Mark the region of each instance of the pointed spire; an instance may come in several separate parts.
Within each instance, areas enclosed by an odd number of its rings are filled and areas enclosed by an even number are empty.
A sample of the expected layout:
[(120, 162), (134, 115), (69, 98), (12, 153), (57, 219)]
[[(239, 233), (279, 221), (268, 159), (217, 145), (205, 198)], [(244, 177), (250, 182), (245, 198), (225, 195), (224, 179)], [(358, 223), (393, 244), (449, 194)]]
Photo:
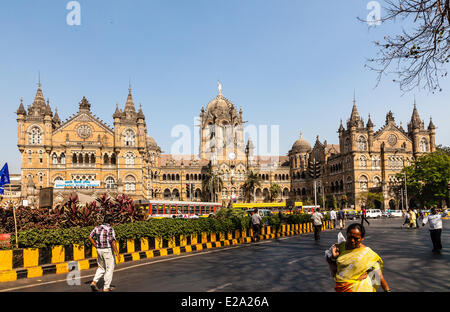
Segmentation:
[(353, 103), (352, 111), (350, 119), (352, 121), (356, 121), (360, 119), (360, 116), (357, 109), (356, 104), (356, 100), (354, 100)]
[(140, 106), (137, 116), (138, 118), (145, 119), (145, 116), (142, 109), (142, 105), (140, 102)]
[(338, 131), (340, 132), (344, 131), (343, 122), (342, 124), (342, 119), (340, 119), (340, 126)]
[(125, 107), (125, 111), (131, 111), (136, 112), (135, 108), (134, 103), (131, 92), (131, 83), (128, 90), (130, 90), (129, 91)]
[(428, 130), (432, 130), (436, 129), (436, 128), (433, 122), (432, 123), (432, 118), (430, 115), (430, 122), (428, 128)]
[(416, 100), (414, 97), (414, 107), (413, 112), (411, 118), (411, 126), (414, 128), (420, 128), (421, 122), (421, 121), (417, 108), (416, 104)]
[(300, 137), (298, 138), (303, 139), (303, 133), (304, 132), (300, 131)]
[(121, 117), (121, 113), (119, 109), (118, 103), (116, 103), (116, 109), (113, 115), (113, 118), (119, 118)]
[(55, 113), (52, 120), (54, 120), (52, 121), (59, 125), (61, 122), (60, 118), (57, 111), (57, 109), (55, 106)]
[(26, 112), (23, 105), (23, 97), (21, 97), (20, 104), (18, 110), (16, 112), (17, 115), (22, 114), (22, 115), (26, 115)]
[(45, 101), (42, 90), (40, 80), (40, 76), (39, 78), (38, 87), (35, 98), (32, 105), (35, 108), (39, 108), (44, 109), (46, 105), (45, 106)]
[(374, 126), (372, 121), (371, 118), (370, 113), (368, 117), (367, 128), (373, 128), (373, 126)]
[(49, 99), (48, 97), (47, 102), (47, 104), (45, 108), (45, 115), (49, 115), (52, 116), (53, 114), (50, 106)]
[(81, 111), (85, 111), (90, 112), (90, 109), (91, 105), (88, 101), (84, 95), (80, 103), (79, 104), (79, 110)]

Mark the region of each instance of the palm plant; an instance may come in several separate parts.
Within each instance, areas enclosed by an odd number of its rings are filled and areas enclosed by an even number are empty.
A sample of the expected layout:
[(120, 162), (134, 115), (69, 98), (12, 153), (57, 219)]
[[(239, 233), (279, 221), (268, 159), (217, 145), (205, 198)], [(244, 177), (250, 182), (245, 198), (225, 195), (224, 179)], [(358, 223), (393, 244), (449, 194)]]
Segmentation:
[(223, 185), (223, 181), (220, 175), (213, 171), (211, 167), (209, 167), (206, 173), (205, 178), (202, 183), (202, 192), (203, 200), (206, 201), (215, 201), (215, 195), (217, 192), (221, 192)]
[(246, 181), (244, 183), (243, 187), (245, 196), (249, 203), (251, 195), (253, 198), (254, 203), (255, 201), (255, 197), (254, 193), (255, 191), (255, 187), (260, 186), (261, 186), (261, 180), (258, 176), (257, 174), (253, 173), (253, 171), (249, 171), (247, 175)]
[(270, 201), (273, 202), (281, 193), (282, 192), (281, 187), (277, 184), (272, 184), (270, 187), (269, 191), (270, 195)]

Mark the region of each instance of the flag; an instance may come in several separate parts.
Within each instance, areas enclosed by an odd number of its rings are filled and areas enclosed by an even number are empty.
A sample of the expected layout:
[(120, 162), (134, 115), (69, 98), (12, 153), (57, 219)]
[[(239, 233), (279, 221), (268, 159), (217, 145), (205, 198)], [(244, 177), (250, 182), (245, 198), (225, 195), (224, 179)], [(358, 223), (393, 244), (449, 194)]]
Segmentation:
[(6, 162), (5, 164), (1, 170), (0, 173), (0, 186), (3, 186), (7, 184), (10, 184), (10, 180), (8, 166)]
[(4, 193), (4, 186), (2, 185), (0, 185), (0, 195), (3, 195)]

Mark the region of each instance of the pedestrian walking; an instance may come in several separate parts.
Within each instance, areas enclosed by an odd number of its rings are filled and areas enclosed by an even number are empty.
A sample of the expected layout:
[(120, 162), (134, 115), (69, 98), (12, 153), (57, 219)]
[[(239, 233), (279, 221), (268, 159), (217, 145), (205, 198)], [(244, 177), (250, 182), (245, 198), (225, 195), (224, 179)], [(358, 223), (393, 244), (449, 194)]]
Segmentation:
[(416, 224), (416, 228), (419, 228), (419, 211), (416, 209), (412, 210), (414, 211), (416, 217), (415, 220)]
[(422, 222), (422, 226), (425, 226), (426, 223), (429, 223), (430, 236), (432, 241), (433, 247), (433, 252), (440, 252), (442, 249), (441, 237), (442, 229), (442, 218), (447, 216), (449, 212), (445, 211), (442, 213), (438, 213), (438, 210), (434, 207), (432, 208), (431, 209), (431, 214), (424, 218)]
[(410, 223), (410, 214), (408, 212), (404, 212), (405, 219), (403, 224), (402, 224), (401, 228), (403, 228), (405, 224), (409, 225)]
[(253, 240), (257, 241), (255, 240), (258, 238), (259, 238), (261, 226), (262, 219), (258, 212), (258, 209), (256, 208), (251, 218), (252, 223), (253, 235)]
[(364, 240), (365, 234), (364, 226), (358, 223), (353, 223), (346, 229), (347, 236), (345, 241), (339, 244), (333, 245), (331, 249), (331, 257), (326, 259), (329, 264), (332, 272), (336, 272), (334, 276), (336, 292), (376, 292), (380, 285), (385, 292), (391, 292), (390, 288), (387, 283), (382, 274), (383, 264), (381, 257), (370, 248), (362, 244)]
[(312, 218), (314, 229), (314, 235), (315, 241), (320, 241), (320, 235), (321, 233), (323, 220), (324, 218), (322, 213), (320, 213), (320, 208), (318, 208), (317, 207), (316, 212), (313, 213)]
[(90, 286), (93, 291), (99, 291), (97, 284), (100, 278), (104, 278), (104, 284), (103, 291), (107, 292), (112, 290), (111, 284), (115, 265), (115, 256), (119, 257), (119, 252), (117, 248), (115, 232), (113, 228), (110, 224), (112, 221), (112, 216), (106, 216), (103, 223), (95, 228), (90, 234), (89, 239), (94, 247), (96, 248), (98, 257), (97, 259), (98, 267), (93, 280)]
[(365, 207), (362, 208), (361, 221), (361, 225), (363, 226), (364, 221), (369, 225), (370, 225), (369, 221), (367, 219), (367, 212), (365, 208)]
[(345, 213), (343, 209), (343, 207), (341, 207), (337, 214), (337, 218), (339, 222), (339, 226), (341, 230), (345, 227)]
[(408, 214), (409, 212), (409, 223), (410, 221), (409, 226), (411, 228), (416, 228), (416, 215), (412, 209), (410, 207)]
[(336, 228), (336, 224), (337, 214), (335, 210), (333, 208), (330, 212), (330, 218), (332, 225), (333, 223), (333, 228)]

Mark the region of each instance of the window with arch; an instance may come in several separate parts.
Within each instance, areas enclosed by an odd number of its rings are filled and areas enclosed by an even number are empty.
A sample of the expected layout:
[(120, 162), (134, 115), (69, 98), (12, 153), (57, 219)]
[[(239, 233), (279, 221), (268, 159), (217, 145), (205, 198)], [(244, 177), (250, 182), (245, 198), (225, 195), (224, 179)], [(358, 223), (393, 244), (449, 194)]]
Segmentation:
[(131, 129), (129, 129), (124, 132), (124, 145), (127, 146), (135, 146), (135, 142), (136, 138), (135, 132)]
[(31, 128), (29, 134), (29, 144), (36, 145), (38, 145), (42, 143), (42, 137), (41, 130), (39, 127), (35, 126)]
[(420, 141), (420, 145), (419, 143), (420, 148), (420, 152), (428, 152), (428, 142), (426, 138), (422, 138)]
[(125, 157), (125, 164), (128, 165), (134, 165), (135, 163), (135, 155), (133, 153), (129, 152), (130, 153), (126, 153), (124, 157)]
[(43, 173), (39, 172), (38, 175), (39, 183), (43, 183)]
[(376, 187), (380, 187), (381, 185), (381, 179), (377, 176), (375, 176), (373, 180), (373, 182), (375, 186)]
[(60, 158), (61, 160), (61, 164), (65, 164), (66, 163), (65, 154), (63, 153), (62, 152)]
[(360, 177), (359, 181), (360, 185), (360, 189), (364, 191), (368, 189), (368, 178), (364, 175)]
[(108, 177), (105, 182), (106, 186), (107, 189), (111, 189), (115, 188), (115, 181), (113, 177)]
[(42, 150), (39, 150), (39, 161), (42, 165), (43, 161), (43, 154)]
[(128, 191), (135, 191), (136, 189), (136, 180), (133, 176), (129, 175), (125, 178), (125, 190)]
[(367, 147), (367, 141), (365, 137), (361, 135), (358, 139), (357, 144), (359, 152), (360, 151), (365, 151)]
[(52, 164), (58, 164), (58, 158), (55, 152), (54, 154), (53, 152), (52, 157)]
[(65, 180), (61, 177), (59, 176), (55, 178), (53, 182), (54, 183), (56, 183), (58, 181), (63, 181)]
[(30, 150), (28, 150), (28, 163), (31, 164), (32, 162), (32, 151)]
[(359, 159), (359, 161), (360, 167), (365, 168), (367, 167), (367, 157), (363, 155), (361, 155)]

